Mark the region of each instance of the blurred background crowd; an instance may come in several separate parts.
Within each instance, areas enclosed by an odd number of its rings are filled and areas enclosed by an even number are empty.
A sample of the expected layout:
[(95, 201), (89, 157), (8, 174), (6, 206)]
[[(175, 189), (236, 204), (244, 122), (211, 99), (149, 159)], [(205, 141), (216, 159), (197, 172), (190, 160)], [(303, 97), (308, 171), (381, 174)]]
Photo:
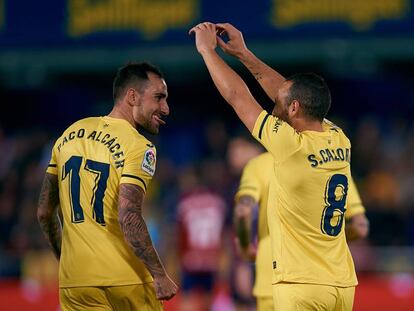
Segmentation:
[[(168, 269), (182, 287), (181, 278), (187, 272), (212, 272), (215, 277), (208, 294), (185, 283), (186, 291), (165, 306), (171, 310), (202, 310), (201, 305), (211, 304), (211, 310), (255, 310), (252, 297), (253, 265), (242, 262), (235, 252), (231, 220), (233, 199), (244, 164), (253, 156), (263, 151), (251, 137), (216, 91), (193, 45), (193, 38), (186, 36), (187, 29), (200, 20), (230, 21), (244, 31), (248, 46), (261, 58), (287, 76), (296, 72), (314, 71), (325, 77), (331, 89), (333, 101), (329, 118), (343, 128), (352, 141), (352, 171), (370, 222), (370, 233), (367, 239), (353, 243), (351, 248), (360, 278), (360, 293), (356, 297), (356, 310), (387, 310), (384, 304), (387, 299), (393, 304), (393, 310), (410, 310), (407, 306), (414, 296), (414, 126), (412, 119), (414, 108), (414, 24), (413, 1), (405, 0), (359, 1), (297, 1), (281, 0), (265, 1), (261, 4), (228, 0), (229, 9), (220, 10), (218, 1), (177, 0), (173, 1), (97, 1), (75, 0), (47, 1), (43, 4), (29, 4), (22, 0), (2, 0), (0, 39), (0, 87), (1, 103), (0, 126), (0, 296), (12, 305), (4, 310), (24, 310), (22, 298), (28, 304), (43, 303), (39, 310), (57, 310), (56, 282), (57, 264), (37, 224), (36, 207), (40, 188), (53, 144), (66, 127), (80, 118), (107, 114), (112, 108), (112, 80), (118, 67), (130, 60), (148, 60), (158, 65), (165, 74), (169, 90), (170, 117), (158, 136), (147, 136), (158, 147), (157, 171), (148, 191), (145, 204), (146, 219), (154, 242)], [(187, 224), (185, 199), (201, 191), (212, 193), (221, 203), (220, 216), (209, 218), (202, 214)], [(269, 112), (273, 104), (245, 69), (234, 61), (228, 59), (249, 85), (254, 95)], [(16, 13), (22, 3), (36, 18), (25, 19)], [(383, 293), (382, 309), (371, 300), (373, 293)], [(199, 258), (193, 254), (209, 248), (208, 255)], [(251, 13), (257, 18), (257, 25), (249, 17)], [(195, 295), (195, 299), (186, 296), (187, 292)]]

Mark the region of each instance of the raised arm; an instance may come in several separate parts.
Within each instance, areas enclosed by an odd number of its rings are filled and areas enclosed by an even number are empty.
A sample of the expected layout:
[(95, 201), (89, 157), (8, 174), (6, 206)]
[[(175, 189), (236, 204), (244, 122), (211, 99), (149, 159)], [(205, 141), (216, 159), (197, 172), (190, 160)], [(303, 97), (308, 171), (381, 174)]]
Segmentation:
[(120, 185), (119, 200), (119, 209), (118, 216), (121, 229), (128, 244), (136, 255), (144, 264), (154, 278), (154, 285), (156, 293), (158, 299), (170, 299), (177, 293), (178, 287), (168, 276), (153, 245), (144, 219), (142, 215), (142, 205), (144, 197), (144, 191), (139, 187), (132, 184), (124, 183)]
[(221, 36), (222, 35), (226, 34), (229, 40), (225, 43), (219, 36), (218, 40), (218, 44), (224, 52), (237, 58), (251, 73), (260, 84), (263, 89), (272, 101), (276, 102), (277, 93), (279, 88), (285, 80), (283, 76), (269, 66), (267, 65), (258, 58), (247, 48), (241, 32), (231, 24), (227, 23), (220, 23), (216, 25)]
[(37, 216), (39, 224), (53, 251), (58, 260), (61, 254), (62, 228), (58, 213), (59, 200), (58, 177), (59, 176), (48, 173), (47, 172), (44, 178), (37, 209)]
[(194, 33), (196, 37), (196, 44), (198, 52), (201, 54), (215, 85), (223, 97), (233, 108), (241, 120), (251, 132), (260, 113), (263, 109), (256, 101), (251, 94), (248, 88), (244, 82), (223, 60), (215, 51), (217, 44), (216, 27), (214, 24), (206, 22), (197, 25), (190, 30), (190, 34)]

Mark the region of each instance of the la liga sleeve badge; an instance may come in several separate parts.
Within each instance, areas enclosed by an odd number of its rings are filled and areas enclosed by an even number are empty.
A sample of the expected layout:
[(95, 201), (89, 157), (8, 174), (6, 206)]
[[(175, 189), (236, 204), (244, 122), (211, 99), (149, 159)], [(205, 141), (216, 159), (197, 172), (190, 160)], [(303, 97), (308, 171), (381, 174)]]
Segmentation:
[(150, 175), (153, 176), (155, 172), (156, 162), (156, 155), (154, 150), (152, 149), (147, 149), (144, 155), (143, 160), (141, 167), (141, 169)]

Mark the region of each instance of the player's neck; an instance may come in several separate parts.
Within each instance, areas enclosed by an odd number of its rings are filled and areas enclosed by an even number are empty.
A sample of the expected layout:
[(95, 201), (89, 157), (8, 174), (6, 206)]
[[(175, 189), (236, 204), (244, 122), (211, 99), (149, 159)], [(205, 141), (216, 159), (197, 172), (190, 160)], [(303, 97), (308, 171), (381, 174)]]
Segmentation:
[(311, 131), (324, 132), (323, 127), (321, 122), (313, 120), (309, 120), (301, 119), (296, 121), (294, 127), (298, 132), (307, 131)]
[(131, 112), (126, 110), (124, 106), (123, 108), (124, 105), (118, 104), (114, 106), (112, 110), (108, 115), (110, 117), (114, 118), (123, 119), (127, 121), (129, 123), (135, 128), (136, 126), (132, 116), (132, 114)]

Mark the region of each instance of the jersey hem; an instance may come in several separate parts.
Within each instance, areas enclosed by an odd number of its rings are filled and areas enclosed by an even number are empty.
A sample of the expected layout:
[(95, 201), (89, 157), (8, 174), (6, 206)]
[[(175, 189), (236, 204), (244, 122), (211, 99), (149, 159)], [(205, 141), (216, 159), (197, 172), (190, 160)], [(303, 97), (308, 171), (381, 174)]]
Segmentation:
[(349, 206), (345, 213), (345, 218), (348, 219), (352, 218), (354, 216), (362, 214), (365, 214), (365, 209), (362, 205), (358, 205), (355, 207)]
[(119, 184), (132, 184), (137, 186), (141, 188), (144, 193), (146, 193), (146, 184), (141, 180), (143, 179), (139, 179), (128, 177), (130, 176), (126, 177), (125, 175), (122, 177), (121, 178)]
[(46, 170), (46, 174), (47, 173), (54, 175), (58, 175), (57, 167), (53, 167), (49, 166)]
[(281, 281), (272, 282), (272, 285), (281, 284), (279, 283), (290, 284), (305, 284), (318, 285), (329, 286), (345, 288), (350, 287), (356, 287), (358, 284), (358, 282), (354, 283), (352, 282), (348, 284), (342, 284), (325, 282), (315, 281), (293, 281), (279, 280)]
[(248, 196), (252, 197), (255, 201), (256, 205), (257, 204), (259, 200), (259, 196), (257, 194), (257, 190), (255, 189), (247, 189), (247, 187), (243, 188), (236, 193), (234, 197), (235, 199), (235, 201), (237, 201), (243, 196)]
[(258, 298), (273, 297), (273, 296), (272, 292), (267, 293), (259, 291), (253, 290), (253, 296)]
[(111, 286), (120, 286), (135, 285), (151, 283), (153, 282), (152, 278), (147, 280), (139, 281), (133, 281), (117, 282), (113, 282), (109, 283), (105, 282), (101, 283), (92, 283), (78, 284), (80, 283), (72, 284), (59, 284), (59, 288), (65, 288), (84, 287), (92, 287)]

